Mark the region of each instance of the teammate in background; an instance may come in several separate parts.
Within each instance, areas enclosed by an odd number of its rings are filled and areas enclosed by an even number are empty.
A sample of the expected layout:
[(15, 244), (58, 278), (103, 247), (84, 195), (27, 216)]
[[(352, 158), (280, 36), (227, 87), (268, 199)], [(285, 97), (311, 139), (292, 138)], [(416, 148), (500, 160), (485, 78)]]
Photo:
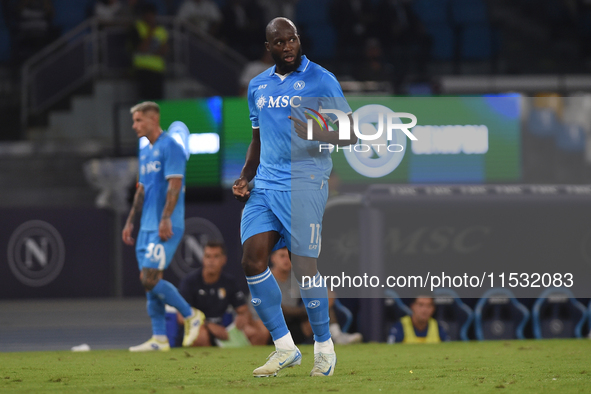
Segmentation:
[(200, 331), (192, 346), (216, 346), (215, 339), (222, 340), (228, 340), (228, 332), (222, 324), (223, 317), (230, 304), (237, 314), (234, 322), (237, 328), (244, 331), (252, 345), (265, 345), (269, 336), (265, 328), (261, 331), (252, 318), (244, 294), (239, 288), (237, 283), (233, 277), (223, 272), (227, 259), (224, 243), (214, 241), (210, 241), (204, 246), (202, 267), (186, 276), (182, 281), (179, 287), (179, 292), (191, 306), (204, 312), (206, 318), (201, 326)]
[[(273, 252), (270, 257), (271, 267), (271, 271), (278, 284), (282, 294), (282, 301), (281, 305), (286, 322), (291, 333), (295, 343), (305, 343), (313, 334), (308, 318), (305, 306), (300, 303), (301, 299), (299, 293), (292, 292), (291, 279), (291, 273), (292, 267), (287, 248), (282, 248)], [(329, 309), (330, 323), (329, 328), (334, 343), (343, 345), (362, 342), (363, 338), (360, 333), (343, 333), (339, 324), (334, 305), (335, 294), (329, 291)]]
[(141, 226), (137, 237), (136, 254), (140, 271), (140, 280), (146, 291), (148, 313), (152, 321), (153, 337), (144, 343), (128, 349), (133, 352), (159, 350), (168, 351), (170, 347), (166, 334), (165, 303), (174, 307), (185, 317), (185, 335), (182, 346), (190, 346), (196, 339), (204, 317), (202, 312), (191, 307), (170, 282), (162, 279), (164, 269), (168, 267), (184, 232), (184, 180), (186, 161), (184, 148), (160, 128), (160, 110), (158, 104), (151, 102), (143, 102), (131, 108), (133, 119), (133, 128), (139, 138), (145, 137), (151, 142), (139, 151), (139, 181), (133, 204), (122, 233), (123, 242), (131, 247), (135, 242), (132, 236), (136, 215), (141, 214)]
[(449, 340), (447, 334), (440, 324), (432, 317), (435, 310), (435, 306), (433, 298), (429, 296), (420, 296), (415, 299), (411, 305), (412, 315), (403, 317), (392, 326), (388, 338), (388, 343), (438, 343)]
[[(293, 22), (285, 18), (275, 18), (266, 26), (266, 48), (272, 55), (275, 65), (251, 80), (248, 91), (248, 99), (253, 136), (240, 177), (234, 183), (233, 192), (238, 201), (246, 201), (241, 223), (241, 235), (243, 246), (242, 264), (252, 297), (252, 304), (266, 327), (270, 332), (276, 348), (265, 364), (252, 372), (255, 377), (276, 376), (279, 370), (301, 364), (301, 355), (287, 327), (281, 308), (281, 291), (267, 264), (271, 251), (286, 245), (291, 253), (293, 268), (296, 278), (308, 277), (315, 278), (315, 286), (300, 283), (300, 291), (314, 334), (314, 364), (310, 376), (329, 376), (333, 374), (336, 362), (336, 356), (329, 328), (328, 292), (317, 268), (323, 214), (328, 194), (327, 181), (333, 164), (328, 151), (319, 152), (320, 141), (341, 146), (353, 144), (357, 139), (339, 140), (339, 133), (332, 133), (316, 124), (312, 126), (312, 141), (305, 140), (307, 131), (302, 108), (299, 118), (291, 116), (293, 107), (289, 105), (277, 105), (279, 98), (294, 102), (294, 98), (318, 98), (314, 106), (341, 110), (351, 118), (351, 110), (345, 100), (340, 86), (334, 75), (302, 55), (299, 35)], [(252, 191), (248, 191), (248, 184), (254, 177), (256, 185)]]

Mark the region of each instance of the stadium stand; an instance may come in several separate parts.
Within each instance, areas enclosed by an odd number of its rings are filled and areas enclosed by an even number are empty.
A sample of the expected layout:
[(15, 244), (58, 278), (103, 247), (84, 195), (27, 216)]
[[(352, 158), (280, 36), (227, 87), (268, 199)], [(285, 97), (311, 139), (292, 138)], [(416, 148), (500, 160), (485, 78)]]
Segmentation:
[(545, 290), (535, 302), (532, 309), (532, 320), (534, 337), (537, 339), (550, 338), (582, 338), (582, 329), (585, 322), (587, 313), (583, 304), (578, 301), (570, 290), (562, 288), (550, 288)]
[(474, 314), (471, 308), (465, 304), (453, 290), (449, 289), (436, 289), (434, 292), (434, 301), (436, 306), (436, 310), (433, 317), (443, 326), (451, 340), (458, 340), (469, 341), (468, 332), (474, 319)]
[(524, 339), (524, 328), (530, 317), (530, 313), (528, 309), (516, 299), (510, 290), (503, 288), (493, 288), (484, 293), (475, 308), (475, 335), (478, 340), (503, 339)]

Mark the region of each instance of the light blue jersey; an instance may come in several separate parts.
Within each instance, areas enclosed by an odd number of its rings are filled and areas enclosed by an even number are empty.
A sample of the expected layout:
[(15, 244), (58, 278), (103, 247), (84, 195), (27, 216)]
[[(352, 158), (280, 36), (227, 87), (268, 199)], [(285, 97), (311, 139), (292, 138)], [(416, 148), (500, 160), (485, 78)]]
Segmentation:
[(252, 79), (249, 85), (248, 100), (252, 128), (259, 128), (261, 144), (260, 162), (255, 179), (255, 188), (260, 189), (287, 190), (319, 190), (327, 181), (332, 168), (331, 154), (327, 150), (319, 151), (319, 141), (308, 141), (298, 137), (289, 116), (294, 116), (306, 122), (304, 114), (306, 107), (318, 111), (319, 107), (337, 109), (349, 114), (351, 110), (345, 99), (340, 85), (333, 74), (302, 56), (302, 62), (297, 70), (285, 76), (276, 75), (274, 66)]
[(144, 186), (145, 194), (140, 229), (146, 231), (157, 231), (165, 204), (168, 187), (168, 179), (172, 177), (183, 177), (183, 186), (174, 210), (171, 216), (172, 226), (175, 228), (184, 229), (185, 215), (185, 209), (184, 205), (185, 195), (184, 187), (185, 181), (186, 158), (185, 153), (181, 145), (164, 131), (153, 145), (149, 144), (141, 149), (139, 155), (139, 165), (140, 170), (139, 183)]

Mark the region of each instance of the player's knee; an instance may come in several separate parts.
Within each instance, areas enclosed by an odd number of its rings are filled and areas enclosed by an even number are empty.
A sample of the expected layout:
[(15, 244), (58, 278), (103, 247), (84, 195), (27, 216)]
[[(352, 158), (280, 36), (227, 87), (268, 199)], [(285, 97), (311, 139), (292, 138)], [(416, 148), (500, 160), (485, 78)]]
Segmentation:
[(269, 262), (256, 259), (252, 259), (245, 257), (242, 261), (242, 267), (244, 271), (247, 276), (252, 276), (257, 275), (263, 272), (267, 269), (268, 263)]
[[(160, 276), (158, 270), (148, 270), (147, 274), (145, 273), (141, 277), (141, 281), (142, 285), (146, 291), (151, 291), (156, 286), (160, 279)], [(156, 271), (154, 272), (149, 272), (151, 271)]]

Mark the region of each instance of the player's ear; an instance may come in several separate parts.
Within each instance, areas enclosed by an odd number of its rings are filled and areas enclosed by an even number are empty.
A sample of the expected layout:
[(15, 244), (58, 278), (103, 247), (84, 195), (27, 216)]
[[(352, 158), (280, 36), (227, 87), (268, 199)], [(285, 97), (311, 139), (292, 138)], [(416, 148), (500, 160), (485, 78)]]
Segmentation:
[(267, 51), (270, 51), (270, 46), (269, 42), (265, 42), (265, 47)]

